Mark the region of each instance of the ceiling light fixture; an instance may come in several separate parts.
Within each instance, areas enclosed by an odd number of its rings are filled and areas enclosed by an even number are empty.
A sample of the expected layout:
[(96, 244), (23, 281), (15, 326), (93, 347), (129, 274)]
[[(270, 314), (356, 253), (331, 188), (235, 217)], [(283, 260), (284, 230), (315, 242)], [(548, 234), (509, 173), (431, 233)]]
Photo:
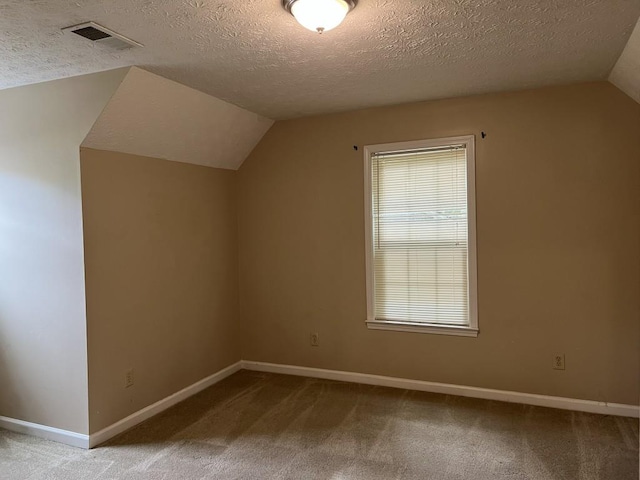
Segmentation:
[(292, 14), (301, 25), (310, 30), (321, 34), (338, 26), (344, 19), (347, 13), (356, 6), (358, 0), (282, 0), (282, 4), (285, 9)]

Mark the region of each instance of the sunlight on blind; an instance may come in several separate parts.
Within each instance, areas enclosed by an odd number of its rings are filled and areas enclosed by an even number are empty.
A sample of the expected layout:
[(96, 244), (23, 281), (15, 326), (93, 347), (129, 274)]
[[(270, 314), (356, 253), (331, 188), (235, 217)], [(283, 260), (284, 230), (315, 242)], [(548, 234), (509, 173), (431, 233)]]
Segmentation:
[(453, 325), (469, 325), (467, 260), (468, 256), (466, 150), (464, 146), (449, 147), (405, 152), (385, 152), (372, 155), (373, 231), (375, 302), (375, 319), (386, 320)]

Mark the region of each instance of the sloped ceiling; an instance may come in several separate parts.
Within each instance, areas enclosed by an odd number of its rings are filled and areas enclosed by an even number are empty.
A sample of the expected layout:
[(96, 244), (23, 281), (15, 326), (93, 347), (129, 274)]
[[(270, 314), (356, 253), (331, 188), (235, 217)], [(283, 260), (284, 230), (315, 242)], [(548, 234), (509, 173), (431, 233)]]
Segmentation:
[(620, 89), (626, 93), (640, 104), (640, 20), (639, 20), (631, 36), (627, 45), (611, 73), (609, 80)]
[(273, 123), (271, 120), (185, 86), (133, 66), (83, 142), (84, 147), (134, 154), (226, 169), (237, 169)]
[[(361, 0), (340, 27), (320, 36), (301, 27), (280, 5), (280, 0), (4, 0), (0, 6), (0, 88), (138, 64), (148, 70), (265, 116), (278, 119), (381, 105), (594, 80), (606, 80), (628, 39), (640, 13), (640, 0)], [(92, 20), (144, 44), (144, 48), (120, 52), (107, 51), (77, 36), (61, 34), (61, 27)]]

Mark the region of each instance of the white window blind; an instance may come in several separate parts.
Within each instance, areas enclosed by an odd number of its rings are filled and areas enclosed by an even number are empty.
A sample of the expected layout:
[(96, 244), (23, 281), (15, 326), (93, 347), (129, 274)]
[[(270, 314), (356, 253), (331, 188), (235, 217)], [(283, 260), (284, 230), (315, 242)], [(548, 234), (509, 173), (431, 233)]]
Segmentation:
[(371, 194), (374, 302), (375, 320), (457, 326), (469, 326), (468, 228), (467, 179), (467, 150), (465, 144), (412, 150), (378, 152), (371, 155)]

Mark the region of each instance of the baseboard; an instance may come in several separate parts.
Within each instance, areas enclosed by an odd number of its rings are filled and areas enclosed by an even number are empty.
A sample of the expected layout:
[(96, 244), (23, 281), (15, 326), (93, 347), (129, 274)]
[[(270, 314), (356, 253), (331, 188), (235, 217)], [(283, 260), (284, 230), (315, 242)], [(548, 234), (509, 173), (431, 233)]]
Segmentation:
[(0, 427), (17, 433), (26, 434), (80, 448), (89, 448), (89, 435), (79, 433), (48, 426), (25, 421), (8, 417), (0, 416)]
[(88, 444), (88, 448), (92, 448), (133, 427), (138, 424), (209, 387), (238, 371), (241, 369), (241, 362), (237, 362), (171, 395), (130, 415), (127, 417), (89, 436)]
[(640, 418), (640, 406), (620, 404), (491, 389), (359, 373), (252, 361), (240, 361), (225, 368), (159, 401), (140, 410), (94, 434), (87, 435), (7, 417), (0, 416), (0, 427), (15, 432), (27, 434), (81, 448), (92, 448), (104, 442), (205, 389), (242, 369), (301, 376), (429, 392), (500, 401), (600, 414)]
[(591, 413), (640, 418), (640, 406), (568, 398), (466, 386), (367, 374), (269, 363), (253, 361), (241, 361), (242, 369), (267, 372), (310, 377), (413, 390), (516, 403)]

